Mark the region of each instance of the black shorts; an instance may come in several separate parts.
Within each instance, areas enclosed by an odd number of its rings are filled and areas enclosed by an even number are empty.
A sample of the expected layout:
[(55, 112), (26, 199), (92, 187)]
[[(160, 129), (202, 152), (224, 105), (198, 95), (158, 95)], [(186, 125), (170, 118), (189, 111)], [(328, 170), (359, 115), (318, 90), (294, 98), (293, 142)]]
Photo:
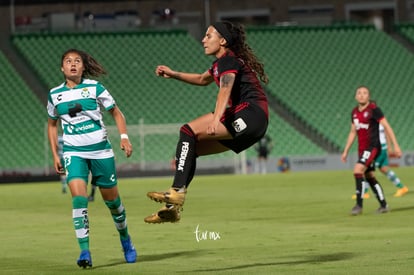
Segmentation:
[(265, 135), (268, 124), (268, 118), (265, 112), (258, 106), (247, 102), (240, 103), (241, 104), (227, 108), (221, 119), (222, 122), (233, 137), (231, 140), (220, 140), (219, 142), (236, 153), (239, 153), (253, 145), (261, 139)]
[(375, 159), (380, 155), (381, 149), (377, 148), (370, 148), (363, 151), (363, 152), (359, 154), (359, 158), (357, 162), (362, 164), (367, 167), (367, 168), (366, 172), (373, 171), (375, 171)]
[(258, 153), (258, 157), (267, 158), (268, 156), (269, 150), (268, 152), (267, 148), (259, 148)]

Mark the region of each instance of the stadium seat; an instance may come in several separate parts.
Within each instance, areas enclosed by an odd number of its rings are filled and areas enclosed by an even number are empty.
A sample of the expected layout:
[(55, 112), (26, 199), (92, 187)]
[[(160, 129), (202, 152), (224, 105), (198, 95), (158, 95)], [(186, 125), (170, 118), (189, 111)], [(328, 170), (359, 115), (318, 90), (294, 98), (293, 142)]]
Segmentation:
[[(414, 80), (410, 78), (413, 67), (413, 55), (386, 34), (376, 30), (372, 27), (343, 27), (300, 28), (258, 28), (250, 29), (248, 35), (250, 43), (265, 63), (265, 67), (270, 77), (269, 87), (273, 95), (281, 100), (292, 110), (309, 124), (338, 146), (343, 147), (349, 130), (350, 114), (352, 107), (356, 104), (353, 98), (356, 87), (360, 85), (366, 85), (371, 88), (373, 97), (383, 109), (386, 115), (392, 118), (393, 125), (397, 134), (403, 130), (407, 115), (411, 120), (414, 114), (400, 112), (400, 105), (412, 106), (414, 99), (407, 98), (407, 87), (414, 85)], [(405, 149), (413, 148), (412, 142), (402, 134), (400, 138), (401, 146)]]
[(2, 92), (2, 115), (3, 119), (2, 126), (2, 133), (0, 136), (0, 148), (3, 157), (0, 160), (0, 170), (7, 171), (11, 169), (15, 171), (20, 169), (33, 168), (43, 168), (44, 158), (44, 132), (46, 120), (45, 119), (45, 110), (44, 105), (38, 99), (11, 65), (2, 52), (0, 52), (0, 73), (2, 77), (0, 84), (0, 89)]

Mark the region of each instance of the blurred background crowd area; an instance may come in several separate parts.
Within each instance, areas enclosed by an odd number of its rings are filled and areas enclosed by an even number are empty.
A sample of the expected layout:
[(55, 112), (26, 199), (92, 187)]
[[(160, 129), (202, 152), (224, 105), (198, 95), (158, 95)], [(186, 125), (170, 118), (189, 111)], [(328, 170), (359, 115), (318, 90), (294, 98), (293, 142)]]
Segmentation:
[(338, 0), (334, 1), (320, 0), (257, 0), (253, 1), (243, 0), (234, 1), (224, 0), (122, 0), (115, 1), (91, 0), (74, 1), (68, 0), (1, 0), (0, 5), (0, 24), (2, 33), (17, 32), (48, 32), (71, 31), (85, 32), (90, 31), (99, 31), (182, 28), (199, 38), (207, 25), (218, 20), (227, 20), (240, 22), (249, 25), (268, 25), (272, 26), (301, 25), (328, 25), (353, 22), (373, 24), (378, 28), (389, 32), (395, 22), (411, 22), (414, 18), (414, 0)]
[[(61, 54), (69, 48), (75, 47), (90, 52), (110, 73), (99, 79), (115, 98), (127, 118), (130, 138), (135, 147), (133, 157), (126, 159), (118, 148), (119, 136), (113, 121), (108, 115), (104, 119), (116, 153), (118, 169), (126, 175), (162, 170), (171, 175), (170, 165), (175, 149), (179, 127), (185, 122), (214, 109), (216, 87), (201, 88), (155, 77), (154, 67), (161, 62), (181, 71), (201, 72), (209, 67), (213, 59), (203, 54), (200, 41), (208, 25), (221, 19), (245, 24), (249, 44), (264, 63), (270, 82), (265, 88), (269, 101), (270, 122), (267, 134), (274, 142), (267, 163), (269, 172), (278, 171), (280, 161), (289, 158), (292, 171), (311, 169), (349, 169), (339, 158), (349, 131), (351, 109), (355, 105), (354, 94), (356, 87), (362, 84), (371, 88), (374, 98), (382, 108), (393, 127), (405, 155), (392, 165), (414, 165), (413, 121), (414, 89), (414, 19), (414, 0), (382, 1), (341, 0), (333, 1), (318, 0), (254, 1), (181, 0), (103, 1), (0, 0), (0, 92), (3, 104), (0, 132), (0, 180), (5, 182), (22, 175), (21, 181), (32, 181), (34, 175), (44, 176), (54, 175), (53, 163), (48, 143), (46, 127), (47, 116), (45, 108), (49, 89), (64, 81), (59, 67)], [(199, 159), (198, 167), (210, 173), (212, 169), (239, 172), (250, 170), (257, 164), (257, 154), (253, 146), (238, 156), (230, 152)], [(356, 156), (356, 145), (350, 150)]]

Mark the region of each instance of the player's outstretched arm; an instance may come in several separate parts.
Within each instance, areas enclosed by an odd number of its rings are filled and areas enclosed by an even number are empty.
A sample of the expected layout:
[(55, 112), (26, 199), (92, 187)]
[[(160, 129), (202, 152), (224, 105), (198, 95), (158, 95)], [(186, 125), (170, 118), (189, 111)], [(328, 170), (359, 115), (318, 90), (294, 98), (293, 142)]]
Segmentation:
[(180, 72), (172, 70), (172, 69), (165, 65), (158, 65), (155, 70), (155, 74), (158, 76), (166, 78), (172, 78), (183, 81), (184, 82), (195, 85), (204, 86), (209, 84), (213, 82), (214, 80), (211, 75), (207, 71), (201, 74), (195, 73)]

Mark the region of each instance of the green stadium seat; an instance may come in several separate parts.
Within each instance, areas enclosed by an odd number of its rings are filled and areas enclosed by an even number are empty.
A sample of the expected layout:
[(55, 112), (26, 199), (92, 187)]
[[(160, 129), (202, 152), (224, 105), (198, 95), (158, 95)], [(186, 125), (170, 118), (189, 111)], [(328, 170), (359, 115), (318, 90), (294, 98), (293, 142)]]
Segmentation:
[(45, 109), (43, 105), (37, 98), (19, 75), (10, 64), (2, 52), (0, 52), (0, 73), (2, 77), (0, 84), (0, 89), (2, 92), (2, 115), (3, 119), (0, 140), (0, 150), (3, 156), (0, 160), (0, 170), (4, 171), (37, 167), (43, 168), (44, 158), (44, 141)]
[[(386, 115), (395, 118), (394, 126), (397, 133), (404, 127), (407, 116), (413, 120), (414, 113), (401, 113), (400, 105), (413, 105), (414, 97), (407, 98), (407, 88), (414, 84), (411, 74), (413, 70), (413, 55), (383, 32), (376, 31), (374, 28), (358, 27), (327, 28), (282, 28), (250, 29), (248, 35), (250, 43), (264, 63), (271, 80), (269, 87), (273, 95), (281, 100), (310, 125), (317, 129), (339, 147), (343, 147), (349, 130), (349, 117), (352, 107), (356, 104), (353, 98), (356, 87), (363, 84), (371, 88), (373, 96), (383, 109)], [(403, 149), (410, 149), (414, 147), (407, 137), (401, 136), (400, 142)]]

